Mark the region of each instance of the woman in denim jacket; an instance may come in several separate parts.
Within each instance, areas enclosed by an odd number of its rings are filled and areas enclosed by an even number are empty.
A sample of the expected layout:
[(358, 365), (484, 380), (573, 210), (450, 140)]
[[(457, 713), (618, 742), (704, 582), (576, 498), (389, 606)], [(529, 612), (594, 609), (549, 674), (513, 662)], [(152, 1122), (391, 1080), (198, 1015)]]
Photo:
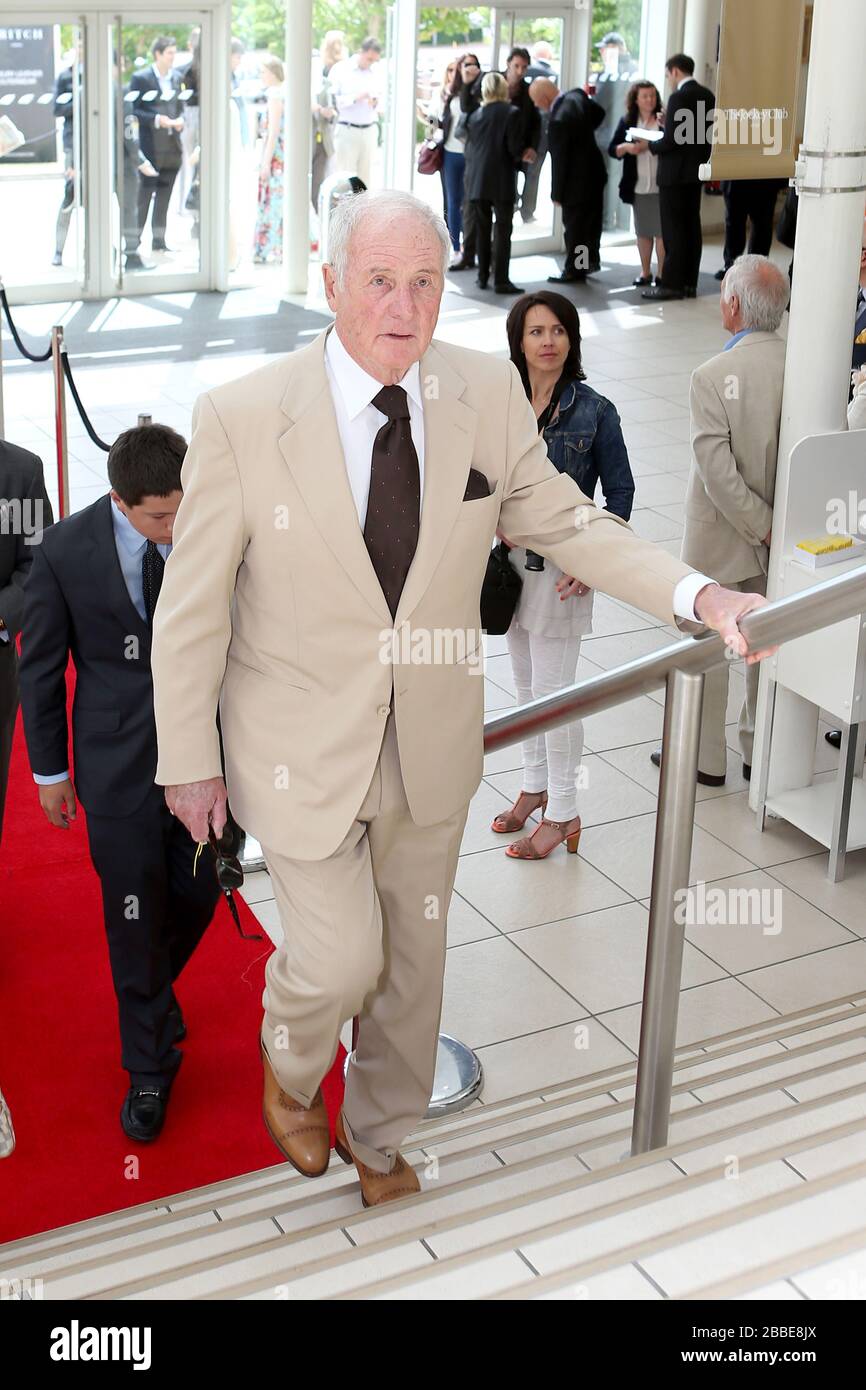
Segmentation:
[[(618, 415), (612, 403), (585, 384), (581, 363), (579, 318), (574, 304), (560, 294), (544, 291), (523, 296), (513, 306), (506, 322), (511, 358), (520, 373), (555, 468), (571, 476), (589, 499), (600, 482), (605, 509), (628, 521), (635, 489)], [(509, 557), (523, 578), (523, 588), (507, 638), (519, 705), (554, 692), (574, 682), (582, 636), (591, 631), (593, 593), (584, 583), (531, 553), (514, 546)], [(496, 817), (491, 828), (500, 834), (519, 831), (533, 812), (542, 809), (542, 821), (532, 834), (511, 843), (505, 852), (518, 859), (542, 859), (564, 841), (569, 852), (577, 852), (580, 830), (577, 802), (578, 771), (583, 747), (583, 725), (579, 719), (523, 742), (523, 788), (511, 810)]]

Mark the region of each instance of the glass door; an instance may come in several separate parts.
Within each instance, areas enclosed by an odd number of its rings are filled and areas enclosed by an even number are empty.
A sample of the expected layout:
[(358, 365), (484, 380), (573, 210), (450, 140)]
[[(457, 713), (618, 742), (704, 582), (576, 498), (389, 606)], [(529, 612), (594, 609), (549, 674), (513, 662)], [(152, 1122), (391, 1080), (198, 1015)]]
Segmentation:
[(5, 286), (18, 297), (69, 299), (80, 295), (87, 276), (86, 195), (88, 168), (84, 92), (91, 76), (83, 24), (63, 22), (61, 14), (40, 17), (12, 12), (0, 14), (0, 207), (0, 268)]
[(206, 76), (206, 59), (210, 37), (208, 15), (199, 12), (167, 11), (162, 18), (151, 9), (139, 13), (127, 11), (109, 21), (107, 35), (111, 123), (108, 212), (109, 237), (106, 293), (136, 294), (206, 287), (205, 249), (209, 243), (208, 182), (210, 175), (206, 120), (210, 98)]
[[(553, 10), (544, 15), (533, 9), (495, 9), (492, 66), (504, 73), (509, 55), (514, 48), (525, 48), (531, 57), (524, 81), (530, 81), (539, 76), (550, 76), (564, 92), (571, 86), (568, 59), (571, 49), (569, 26), (574, 16), (564, 10)], [(512, 254), (517, 255), (557, 250), (561, 243), (561, 214), (550, 198), (550, 160), (547, 141), (547, 115), (543, 113), (540, 145), (535, 163), (530, 165), (518, 176), (518, 206), (515, 212), (512, 239)]]

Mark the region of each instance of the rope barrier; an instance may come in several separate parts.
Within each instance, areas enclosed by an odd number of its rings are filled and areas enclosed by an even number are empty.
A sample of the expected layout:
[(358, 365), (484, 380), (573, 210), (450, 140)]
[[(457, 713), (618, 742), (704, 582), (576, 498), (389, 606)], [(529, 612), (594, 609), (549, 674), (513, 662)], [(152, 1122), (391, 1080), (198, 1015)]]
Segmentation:
[(73, 376), (66, 349), (63, 347), (61, 351), (61, 360), (64, 374), (80, 417), (92, 442), (103, 451), (108, 452), (112, 446), (103, 441), (96, 433), (88, 417), (78, 392)]
[(16, 346), (23, 357), (33, 362), (44, 362), (50, 359), (52, 352), (51, 344), (44, 353), (36, 354), (29, 351), (21, 339), (11, 315), (5, 288), (0, 284), (0, 301), (12, 336)]

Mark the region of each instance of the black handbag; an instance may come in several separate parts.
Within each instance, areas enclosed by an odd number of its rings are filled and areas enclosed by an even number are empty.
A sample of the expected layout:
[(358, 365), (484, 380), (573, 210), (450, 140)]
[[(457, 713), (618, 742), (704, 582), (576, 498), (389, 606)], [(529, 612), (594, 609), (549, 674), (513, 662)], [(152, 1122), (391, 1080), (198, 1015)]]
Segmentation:
[(490, 551), (481, 591), (481, 627), (491, 635), (502, 635), (506, 633), (512, 621), (519, 599), (522, 587), (522, 578), (509, 561), (509, 547), (500, 541)]

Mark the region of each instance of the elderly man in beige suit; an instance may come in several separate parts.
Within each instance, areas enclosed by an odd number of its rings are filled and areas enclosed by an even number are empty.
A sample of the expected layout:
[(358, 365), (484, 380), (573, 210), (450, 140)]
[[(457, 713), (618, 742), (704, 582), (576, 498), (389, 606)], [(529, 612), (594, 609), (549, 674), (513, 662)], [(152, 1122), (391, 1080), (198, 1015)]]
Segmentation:
[[(697, 564), (728, 588), (765, 595), (780, 427), (786, 346), (778, 331), (789, 297), (789, 280), (768, 258), (752, 254), (741, 256), (726, 273), (721, 292), (721, 320), (731, 336), (724, 350), (694, 370), (690, 392), (692, 464), (687, 486), (681, 558), (688, 564)], [(729, 668), (721, 665), (705, 675), (698, 780), (707, 785), (725, 784), (727, 760), (725, 729)], [(750, 778), (758, 683), (757, 665), (746, 670), (745, 695), (739, 719), (739, 739), (745, 778)], [(661, 752), (650, 755), (658, 766)]]
[(715, 628), (746, 653), (736, 620), (763, 600), (725, 591), (598, 509), (550, 463), (515, 367), (500, 358), (433, 340), (450, 246), (442, 219), (408, 193), (358, 195), (336, 209), (323, 283), (336, 322), (307, 346), (198, 398), (183, 476), (184, 493), (155, 620), (153, 664), (159, 751), (158, 777), (170, 807), (198, 841), (224, 826), (226, 795), (214, 716), (221, 713), (227, 787), (237, 819), (263, 844), (285, 936), (267, 964), (262, 1036), (265, 1122), (280, 1151), (306, 1176), (323, 1172), (329, 1160), (327, 1119), (319, 1085), (335, 1058), (341, 1025), (356, 1013), (361, 1020), (337, 1127), (337, 1151), (359, 1171), (363, 1201), (370, 1205), (418, 1191), (418, 1179), (399, 1154), (399, 1144), (425, 1114), (434, 1078), (445, 957), (446, 919), (467, 808), (482, 774), (483, 681), (479, 672), (479, 593), (496, 526), (582, 580), (670, 622), (696, 620)]

